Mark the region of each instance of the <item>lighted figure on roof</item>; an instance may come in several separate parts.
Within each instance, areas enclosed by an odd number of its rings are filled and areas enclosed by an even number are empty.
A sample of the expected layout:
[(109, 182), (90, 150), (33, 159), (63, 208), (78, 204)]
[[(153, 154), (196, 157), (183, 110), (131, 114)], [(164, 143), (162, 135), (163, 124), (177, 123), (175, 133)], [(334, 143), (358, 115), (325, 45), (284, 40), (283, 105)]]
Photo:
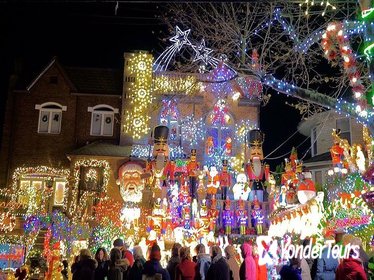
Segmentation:
[(250, 157), (249, 161), (246, 166), (246, 170), (248, 178), (250, 181), (252, 186), (252, 190), (250, 194), (252, 201), (256, 195), (260, 202), (263, 202), (263, 194), (264, 190), (262, 182), (264, 178), (268, 181), (269, 173), (269, 166), (264, 166), (262, 161), (264, 160), (263, 154), (262, 145), (264, 141), (264, 134), (260, 130), (256, 129), (248, 132), (247, 137), (248, 143), (249, 145)]
[(141, 201), (142, 197), (142, 192), (144, 188), (144, 182), (142, 178), (144, 171), (142, 167), (139, 163), (133, 162), (129, 162), (124, 164), (119, 168), (117, 184), (120, 185), (120, 191), (122, 198), (125, 202), (129, 201), (130, 202), (135, 202), (137, 203)]

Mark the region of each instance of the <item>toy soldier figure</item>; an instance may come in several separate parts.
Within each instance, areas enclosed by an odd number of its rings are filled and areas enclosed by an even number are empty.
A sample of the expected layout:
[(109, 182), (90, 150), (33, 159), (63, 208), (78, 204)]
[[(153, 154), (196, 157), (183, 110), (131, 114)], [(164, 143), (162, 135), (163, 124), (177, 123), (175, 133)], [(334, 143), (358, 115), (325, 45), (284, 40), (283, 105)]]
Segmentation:
[(245, 205), (244, 201), (240, 199), (238, 203), (238, 209), (236, 212), (237, 223), (239, 226), (240, 234), (242, 235), (246, 234), (246, 232), (248, 216), (247, 210), (245, 210)]
[(225, 209), (223, 212), (223, 216), (222, 218), (225, 229), (225, 233), (226, 235), (230, 235), (232, 233), (232, 229), (234, 217), (233, 212), (231, 209), (231, 204), (230, 200), (226, 200), (225, 203)]
[(269, 167), (263, 165), (263, 153), (262, 146), (264, 139), (264, 134), (260, 130), (256, 129), (248, 132), (247, 137), (249, 148), (250, 154), (250, 158), (248, 163), (246, 167), (247, 176), (252, 185), (252, 190), (250, 194), (251, 200), (252, 201), (254, 200), (254, 196), (256, 196), (260, 202), (263, 202), (263, 194), (264, 190), (262, 182), (264, 175), (266, 180), (268, 179), (269, 175)]
[(190, 188), (190, 194), (192, 197), (193, 198), (197, 198), (197, 179), (199, 168), (199, 164), (196, 160), (196, 149), (191, 149), (190, 161), (188, 162), (187, 166), (187, 170), (189, 178)]
[(155, 127), (153, 135), (154, 139), (153, 156), (153, 160), (151, 165), (152, 169), (153, 176), (155, 177), (154, 182), (154, 186), (156, 189), (160, 188), (160, 180), (163, 174), (164, 169), (167, 164), (169, 153), (169, 149), (167, 141), (169, 133), (168, 127), (160, 125)]
[(227, 169), (228, 160), (222, 160), (222, 171), (219, 176), (220, 176), (220, 182), (221, 194), (221, 198), (222, 200), (226, 200), (228, 190), (231, 185), (231, 177)]

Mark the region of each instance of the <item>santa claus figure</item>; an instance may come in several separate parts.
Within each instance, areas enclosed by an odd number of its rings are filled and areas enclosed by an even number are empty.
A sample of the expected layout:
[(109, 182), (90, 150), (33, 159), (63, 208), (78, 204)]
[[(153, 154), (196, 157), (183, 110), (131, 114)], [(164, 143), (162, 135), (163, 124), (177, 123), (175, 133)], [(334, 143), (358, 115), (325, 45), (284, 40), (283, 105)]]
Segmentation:
[(220, 183), (220, 178), (217, 170), (215, 166), (211, 166), (209, 171), (208, 174), (208, 175), (207, 194), (211, 195), (212, 198), (215, 198), (215, 196), (219, 187)]
[(249, 184), (252, 186), (252, 190), (250, 194), (251, 201), (253, 201), (255, 195), (261, 203), (263, 201), (263, 192), (264, 190), (262, 182), (264, 178), (267, 180), (270, 172), (269, 166), (264, 166), (263, 162), (263, 155), (262, 146), (264, 139), (264, 134), (260, 130), (256, 129), (257, 130), (252, 130), (248, 132), (247, 136), (248, 144), (249, 144), (250, 158), (248, 163), (246, 167), (247, 176), (251, 183)]
[(190, 191), (192, 198), (197, 198), (197, 179), (199, 168), (199, 164), (196, 160), (196, 149), (193, 149), (192, 148), (189, 162), (187, 164), (187, 169), (190, 185)]
[(238, 200), (240, 199), (246, 201), (247, 201), (251, 190), (247, 182), (247, 176), (243, 173), (239, 173), (236, 178), (236, 184), (233, 186), (234, 200)]
[(116, 182), (120, 187), (120, 193), (122, 197), (125, 202), (133, 202), (137, 203), (141, 201), (142, 197), (142, 192), (144, 188), (144, 182), (143, 177), (144, 173), (143, 168), (138, 162), (131, 161), (122, 165), (119, 169), (118, 174), (118, 178)]
[(231, 176), (228, 171), (228, 161), (226, 160), (222, 160), (222, 170), (220, 174), (219, 174), (221, 193), (221, 198), (222, 200), (226, 200), (228, 191), (231, 185)]
[(225, 230), (225, 234), (228, 235), (232, 233), (232, 229), (234, 218), (233, 212), (231, 209), (231, 204), (230, 200), (226, 200), (225, 203), (225, 210), (223, 211), (223, 215), (222, 217), (223, 223)]
[(242, 235), (246, 234), (246, 230), (248, 221), (248, 213), (246, 209), (245, 211), (245, 204), (243, 200), (239, 200), (238, 205), (238, 209), (236, 212), (237, 223), (239, 227), (240, 231), (241, 236)]
[(297, 195), (298, 199), (301, 204), (304, 204), (316, 196), (316, 192), (315, 185), (312, 179), (312, 176), (311, 172), (302, 172), (304, 179), (300, 181), (299, 185), (298, 186)]

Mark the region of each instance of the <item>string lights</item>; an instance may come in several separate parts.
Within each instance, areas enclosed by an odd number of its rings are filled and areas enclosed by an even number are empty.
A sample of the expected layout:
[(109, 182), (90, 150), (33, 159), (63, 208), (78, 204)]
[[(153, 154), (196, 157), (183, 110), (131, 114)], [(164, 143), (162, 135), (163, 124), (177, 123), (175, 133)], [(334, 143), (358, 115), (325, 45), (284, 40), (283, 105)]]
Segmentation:
[[(82, 160), (77, 160), (74, 165), (73, 178), (73, 185), (71, 189), (71, 194), (72, 196), (70, 208), (68, 210), (71, 215), (77, 215), (78, 213), (82, 214), (82, 209), (86, 206), (85, 203), (80, 202), (78, 207), (78, 197), (79, 185), (80, 181), (81, 167), (96, 168), (102, 168), (103, 176), (102, 194), (106, 194), (107, 190), (107, 187), (111, 170), (109, 162), (105, 160), (87, 159)], [(85, 197), (83, 196), (80, 198), (82, 199)]]
[(153, 85), (152, 90), (154, 95), (171, 94), (179, 94), (190, 95), (198, 92), (200, 88), (199, 84), (197, 80), (197, 75), (186, 74), (166, 73), (161, 73), (155, 72), (153, 78)]
[(153, 101), (152, 84), (152, 67), (153, 57), (151, 54), (139, 52), (140, 53), (132, 53), (127, 62), (129, 73), (135, 77), (134, 81), (130, 83), (127, 96), (128, 102), (127, 108), (124, 113), (124, 132), (130, 135), (135, 139), (139, 139), (143, 136), (148, 133), (150, 129), (149, 124), (150, 117), (149, 116), (149, 108)]

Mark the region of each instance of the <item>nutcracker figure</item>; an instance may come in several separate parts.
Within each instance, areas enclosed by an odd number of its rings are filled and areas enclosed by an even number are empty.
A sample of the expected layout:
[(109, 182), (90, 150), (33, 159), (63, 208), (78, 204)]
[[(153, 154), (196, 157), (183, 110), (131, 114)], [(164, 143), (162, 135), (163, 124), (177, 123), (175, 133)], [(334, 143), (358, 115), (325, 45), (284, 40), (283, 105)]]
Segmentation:
[(196, 160), (196, 149), (192, 149), (191, 151), (190, 160), (187, 165), (187, 170), (189, 178), (190, 186), (190, 193), (192, 197), (193, 198), (197, 198), (197, 179), (199, 168), (199, 164)]
[(160, 125), (155, 127), (153, 132), (154, 142), (153, 152), (152, 171), (154, 178), (154, 188), (161, 188), (161, 178), (163, 174), (164, 169), (167, 164), (169, 153), (169, 149), (167, 141), (169, 133), (168, 127)]
[(190, 206), (186, 206), (185, 208), (184, 206), (182, 213), (183, 223), (183, 227), (186, 229), (190, 229), (191, 227), (191, 211)]
[(225, 234), (228, 235), (232, 233), (232, 229), (234, 217), (233, 212), (231, 209), (231, 205), (230, 200), (226, 200), (225, 203), (225, 209), (223, 212), (223, 218), (222, 216), (223, 223), (225, 230)]
[(219, 176), (220, 181), (221, 195), (221, 199), (226, 201), (228, 189), (230, 188), (231, 184), (231, 177), (227, 169), (228, 162), (227, 160), (223, 160), (222, 163), (222, 171)]
[(169, 160), (171, 161), (168, 161), (165, 167), (163, 173), (163, 177), (164, 175), (165, 180), (168, 180), (170, 185), (174, 184), (175, 180), (176, 166), (176, 164), (174, 160)]
[(215, 166), (211, 166), (210, 169), (210, 171), (208, 173), (208, 179), (207, 190), (207, 194), (211, 195), (212, 198), (215, 198), (215, 196), (219, 187), (220, 183), (220, 178), (217, 170)]
[(209, 217), (210, 221), (209, 230), (214, 232), (216, 230), (218, 215), (219, 217), (219, 210), (216, 209), (216, 201), (213, 197), (213, 199), (211, 199), (211, 203), (209, 211)]
[(254, 130), (250, 130), (247, 135), (248, 145), (249, 143), (250, 158), (248, 163), (246, 167), (247, 176), (250, 181), (252, 186), (252, 190), (250, 194), (251, 201), (253, 201), (255, 195), (263, 203), (263, 192), (264, 190), (262, 182), (264, 175), (266, 180), (268, 180), (270, 172), (269, 166), (263, 164), (263, 156), (262, 145), (264, 141), (264, 134), (260, 130), (256, 129)]
[(257, 229), (256, 230), (257, 235), (262, 235), (263, 231), (264, 216), (260, 204), (260, 203), (256, 196), (253, 202), (253, 211), (252, 213), (254, 224), (253, 226)]
[(245, 205), (244, 201), (240, 199), (238, 203), (238, 209), (236, 212), (237, 223), (239, 227), (240, 231), (241, 236), (242, 235), (246, 234), (247, 223), (248, 217), (248, 213), (246, 209), (245, 211)]

